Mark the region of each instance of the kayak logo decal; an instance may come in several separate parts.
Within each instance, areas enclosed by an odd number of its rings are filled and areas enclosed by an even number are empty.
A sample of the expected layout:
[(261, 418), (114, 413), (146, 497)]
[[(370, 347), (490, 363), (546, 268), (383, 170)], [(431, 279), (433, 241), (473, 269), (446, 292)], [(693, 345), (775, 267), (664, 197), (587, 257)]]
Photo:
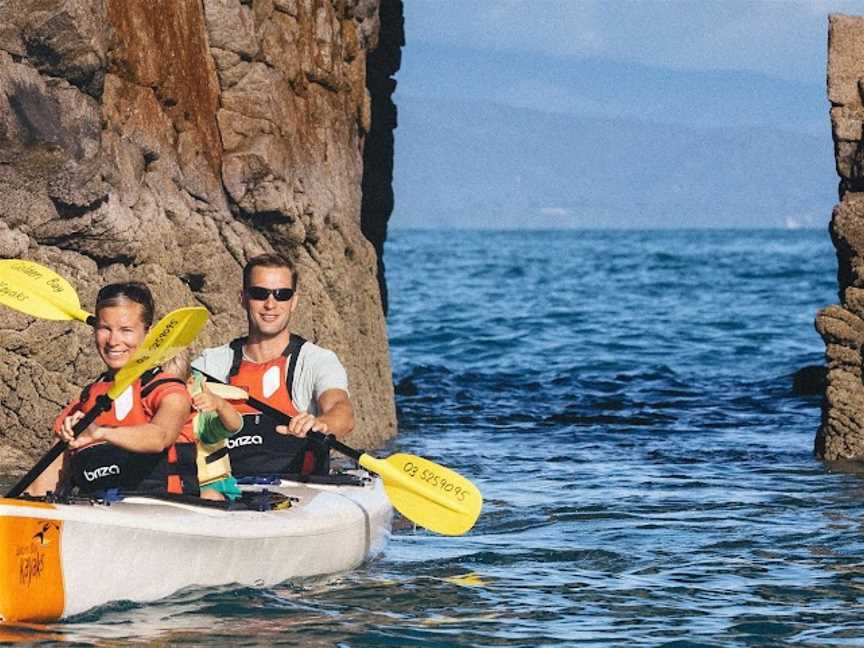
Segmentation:
[(259, 435), (248, 435), (246, 436), (236, 437), (227, 439), (226, 442), (228, 449), (233, 449), (237, 447), (252, 445), (263, 445), (263, 438)]
[[(58, 521), (50, 520), (32, 520), (29, 525), (22, 522), (16, 533), (20, 538), (20, 542), (15, 549), (18, 566), (18, 587), (28, 589), (32, 587), (44, 586), (43, 575), (51, 569), (52, 562), (56, 561), (56, 556), (59, 549), (59, 542), (61, 525)], [(24, 539), (25, 534), (31, 535), (29, 542)], [(14, 583), (6, 582), (14, 587)]]
[(50, 544), (51, 541), (49, 535), (52, 531), (56, 532), (60, 530), (60, 526), (58, 522), (52, 521), (48, 521), (42, 525), (41, 530), (34, 534), (33, 539), (35, 541), (42, 546)]
[(83, 471), (85, 479), (89, 482), (92, 482), (98, 479), (114, 475), (120, 475), (120, 467), (116, 464), (105, 466), (103, 466), (96, 468), (92, 471), (85, 470)]

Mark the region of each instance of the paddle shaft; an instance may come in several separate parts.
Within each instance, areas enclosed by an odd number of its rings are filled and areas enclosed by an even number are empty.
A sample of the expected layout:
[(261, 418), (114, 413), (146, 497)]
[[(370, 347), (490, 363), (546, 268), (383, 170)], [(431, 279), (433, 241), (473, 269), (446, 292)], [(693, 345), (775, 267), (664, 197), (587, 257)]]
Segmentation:
[[(343, 454), (358, 462), (363, 453), (341, 443), (332, 435), (325, 435), (319, 432), (313, 431), (307, 432), (307, 437), (325, 445)], [(253, 397), (249, 396), (245, 401), (250, 405), (279, 423), (287, 425), (291, 421), (291, 417), (279, 410)], [(216, 383), (226, 384), (225, 382), (214, 377), (196, 368), (195, 371), (197, 371), (207, 380)]]
[[(380, 460), (341, 443), (331, 434), (326, 435), (315, 431), (309, 431), (307, 437), (352, 459), (368, 471), (378, 475), (383, 480), (385, 490), (393, 506), (409, 520), (430, 530), (447, 535), (461, 535), (470, 530), (479, 515), (482, 497), (477, 489), (469, 481), (447, 469), (417, 457), (409, 456), (409, 464), (391, 465), (390, 459)], [(437, 490), (439, 477), (435, 473), (447, 472), (446, 481), (457, 480), (460, 485), (457, 491), (468, 486), (475, 493), (476, 503), (474, 510), (460, 501), (452, 500)], [(250, 396), (245, 401), (250, 405), (279, 423), (288, 424), (291, 419), (288, 415)], [(429, 473), (430, 477), (414, 478), (421, 466), (415, 465), (421, 461), (430, 467), (421, 473)], [(209, 382), (225, 384), (224, 382), (196, 368)], [(430, 486), (429, 478), (436, 481)]]
[[(44, 470), (48, 468), (54, 460), (64, 452), (68, 446), (68, 442), (62, 441), (55, 444), (12, 488), (6, 495), (7, 498), (15, 498), (22, 494)], [(73, 427), (73, 436), (76, 437), (84, 431), (98, 416), (106, 411), (111, 407), (112, 401), (107, 395), (102, 395), (97, 398), (95, 405)]]

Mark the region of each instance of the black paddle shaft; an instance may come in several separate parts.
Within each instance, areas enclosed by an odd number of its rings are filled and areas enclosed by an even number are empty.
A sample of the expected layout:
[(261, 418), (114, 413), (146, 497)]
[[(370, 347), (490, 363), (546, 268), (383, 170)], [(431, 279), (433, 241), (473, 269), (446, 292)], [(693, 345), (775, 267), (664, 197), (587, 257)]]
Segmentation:
[[(7, 498), (15, 498), (21, 495), (44, 470), (50, 466), (52, 462), (65, 451), (68, 445), (64, 440), (55, 444), (12, 488), (6, 495)], [(113, 400), (104, 394), (98, 397), (93, 407), (73, 426), (73, 436), (76, 437), (80, 434), (101, 414), (110, 409)]]
[[(306, 436), (314, 441), (336, 450), (354, 460), (359, 462), (362, 453), (352, 448), (341, 443), (332, 435), (325, 435), (319, 432), (311, 431)], [(279, 410), (259, 400), (249, 396), (246, 402), (264, 414), (281, 424), (287, 425), (291, 420), (291, 417)], [(205, 379), (214, 383), (225, 384), (226, 383), (196, 368), (195, 370), (199, 372)]]

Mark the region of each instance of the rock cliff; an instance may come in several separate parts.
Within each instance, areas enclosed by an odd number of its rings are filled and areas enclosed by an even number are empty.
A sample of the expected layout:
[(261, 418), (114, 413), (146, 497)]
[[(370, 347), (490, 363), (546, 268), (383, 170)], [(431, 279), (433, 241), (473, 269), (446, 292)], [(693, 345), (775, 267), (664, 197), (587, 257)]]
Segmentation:
[[(351, 443), (371, 445), (395, 435), (395, 408), (379, 277), (380, 254), (389, 213), (386, 201), (364, 206), (364, 185), (385, 196), (389, 169), (385, 144), (396, 124), (388, 103), (402, 39), (400, 0), (128, 0), (0, 0), (0, 257), (36, 259), (65, 276), (79, 292), (83, 308), (92, 311), (96, 289), (103, 283), (135, 278), (149, 282), (157, 298), (157, 317), (181, 305), (205, 304), (212, 317), (200, 344), (220, 344), (246, 330), (238, 301), (242, 266), (249, 256), (276, 250), (294, 259), (301, 269), (300, 304), (294, 322), (295, 331), (336, 351), (346, 364), (359, 423)], [(40, 321), (3, 309), (0, 313), (0, 458), (4, 473), (23, 468), (49, 445), (49, 424), (60, 407), (102, 369), (92, 350), (91, 332), (82, 324)], [(364, 143), (376, 132), (377, 153), (364, 163)]]
[(828, 95), (838, 177), (840, 202), (834, 208), (829, 229), (837, 252), (839, 304), (822, 309), (816, 319), (816, 327), (825, 342), (828, 368), (822, 419), (815, 443), (816, 454), (829, 460), (864, 456), (864, 383), (862, 379), (862, 346), (864, 342), (864, 138), (861, 133), (864, 122), (864, 18), (833, 14), (829, 20), (828, 75)]

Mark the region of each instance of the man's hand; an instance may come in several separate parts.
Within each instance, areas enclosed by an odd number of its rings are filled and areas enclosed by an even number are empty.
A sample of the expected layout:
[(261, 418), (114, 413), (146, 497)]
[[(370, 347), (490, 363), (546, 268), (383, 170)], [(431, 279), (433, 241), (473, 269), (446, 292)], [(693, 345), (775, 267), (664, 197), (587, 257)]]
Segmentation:
[(288, 426), (281, 425), (276, 427), (277, 433), (301, 437), (305, 437), (309, 431), (316, 431), (324, 434), (328, 434), (328, 427), (327, 423), (308, 413), (300, 413), (292, 418)]

